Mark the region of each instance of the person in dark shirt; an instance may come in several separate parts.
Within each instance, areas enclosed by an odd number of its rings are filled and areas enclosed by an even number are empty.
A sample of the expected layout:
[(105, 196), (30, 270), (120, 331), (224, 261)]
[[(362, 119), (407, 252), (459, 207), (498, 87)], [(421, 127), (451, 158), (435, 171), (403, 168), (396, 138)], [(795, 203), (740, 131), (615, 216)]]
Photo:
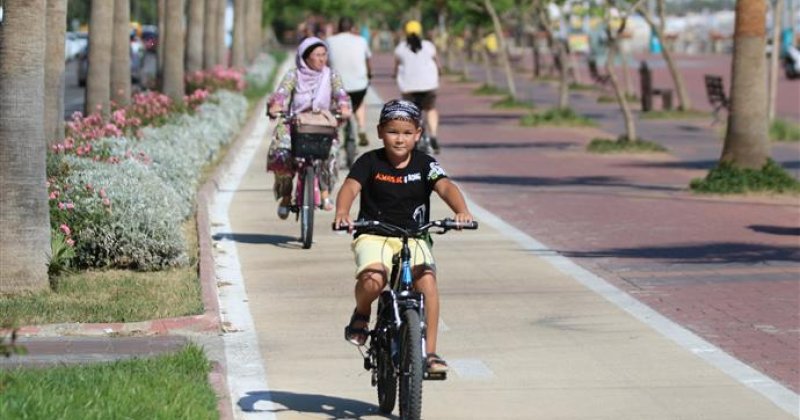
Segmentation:
[[(387, 102), (382, 109), (377, 134), (385, 146), (363, 154), (353, 165), (337, 196), (335, 222), (336, 226), (353, 226), (349, 213), (356, 196), (360, 196), (359, 220), (379, 220), (405, 227), (419, 226), (430, 221), (430, 195), (434, 190), (455, 213), (454, 221), (469, 223), (473, 218), (460, 191), (433, 157), (414, 149), (421, 136), (421, 110), (412, 102), (400, 99)], [(366, 342), (372, 303), (386, 286), (392, 255), (401, 251), (401, 242), (399, 238), (380, 236), (374, 232), (359, 230), (355, 234), (352, 246), (357, 267), (355, 292), (356, 306), (345, 332), (346, 340), (361, 347)], [(432, 372), (445, 372), (448, 368), (446, 362), (436, 352), (439, 311), (439, 301), (435, 263), (428, 243), (423, 240), (409, 239), (412, 256), (412, 269), (415, 289), (424, 295), (426, 311), (427, 334), (426, 347), (428, 370)]]

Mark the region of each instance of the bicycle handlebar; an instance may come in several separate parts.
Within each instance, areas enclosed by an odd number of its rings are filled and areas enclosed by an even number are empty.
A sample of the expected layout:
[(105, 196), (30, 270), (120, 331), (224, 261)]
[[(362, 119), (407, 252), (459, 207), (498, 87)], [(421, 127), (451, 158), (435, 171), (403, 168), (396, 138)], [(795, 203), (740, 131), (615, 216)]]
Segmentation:
[[(399, 236), (407, 236), (411, 237), (423, 233), (431, 228), (436, 227), (444, 229), (441, 233), (445, 232), (452, 229), (463, 229), (474, 230), (478, 229), (478, 222), (474, 221), (467, 223), (463, 223), (457, 222), (449, 218), (431, 221), (417, 228), (405, 228), (386, 222), (371, 220), (356, 221), (352, 223), (352, 228), (367, 228), (371, 227), (380, 229)], [(350, 229), (347, 225), (343, 225), (337, 226), (334, 221), (331, 228), (335, 231), (346, 231)]]

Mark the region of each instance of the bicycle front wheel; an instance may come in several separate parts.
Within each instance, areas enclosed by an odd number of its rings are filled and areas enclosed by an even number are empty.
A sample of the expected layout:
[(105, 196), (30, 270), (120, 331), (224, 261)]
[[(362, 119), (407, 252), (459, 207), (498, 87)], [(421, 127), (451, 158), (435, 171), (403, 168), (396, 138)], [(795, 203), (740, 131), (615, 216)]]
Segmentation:
[(399, 389), (400, 405), (400, 414), (403, 419), (415, 420), (421, 418), (422, 390), (424, 363), (422, 352), (422, 329), (420, 315), (416, 309), (408, 308), (401, 313), (402, 321), (400, 332), (400, 385)]
[(312, 244), (315, 200), (315, 172), (313, 166), (308, 165), (305, 170), (303, 177), (303, 202), (300, 210), (301, 228), (301, 240), (303, 249), (309, 249)]
[(393, 410), (396, 403), (397, 393), (397, 376), (391, 353), (391, 347), (386, 346), (385, 342), (376, 349), (377, 389), (380, 413), (386, 414), (390, 414)]

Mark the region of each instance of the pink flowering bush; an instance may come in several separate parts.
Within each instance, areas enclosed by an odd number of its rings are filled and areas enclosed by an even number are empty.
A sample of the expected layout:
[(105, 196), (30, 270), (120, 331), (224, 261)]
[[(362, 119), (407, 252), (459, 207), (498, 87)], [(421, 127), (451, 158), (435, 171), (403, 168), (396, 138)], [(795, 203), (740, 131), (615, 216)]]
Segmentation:
[(190, 73), (186, 77), (186, 92), (193, 92), (198, 89), (203, 89), (212, 92), (216, 92), (217, 90), (224, 89), (236, 92), (241, 92), (246, 88), (246, 84), (243, 70), (238, 69), (228, 68), (217, 66), (210, 70), (202, 70)]

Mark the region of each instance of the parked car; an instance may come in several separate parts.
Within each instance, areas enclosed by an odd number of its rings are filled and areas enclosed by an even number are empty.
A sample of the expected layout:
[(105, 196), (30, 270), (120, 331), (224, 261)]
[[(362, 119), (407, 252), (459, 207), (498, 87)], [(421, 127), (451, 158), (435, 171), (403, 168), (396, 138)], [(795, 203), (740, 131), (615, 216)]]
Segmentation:
[[(130, 50), (130, 65), (131, 79), (132, 83), (137, 84), (141, 83), (143, 80), (144, 66), (144, 52), (137, 39), (132, 39), (129, 50)], [(89, 46), (87, 44), (78, 57), (79, 61), (78, 74), (78, 84), (82, 87), (86, 86), (86, 81), (88, 76), (89, 60)]]
[(86, 33), (72, 32), (65, 32), (65, 61), (69, 61), (74, 59), (78, 57), (81, 52), (86, 46), (88, 43), (88, 36)]

